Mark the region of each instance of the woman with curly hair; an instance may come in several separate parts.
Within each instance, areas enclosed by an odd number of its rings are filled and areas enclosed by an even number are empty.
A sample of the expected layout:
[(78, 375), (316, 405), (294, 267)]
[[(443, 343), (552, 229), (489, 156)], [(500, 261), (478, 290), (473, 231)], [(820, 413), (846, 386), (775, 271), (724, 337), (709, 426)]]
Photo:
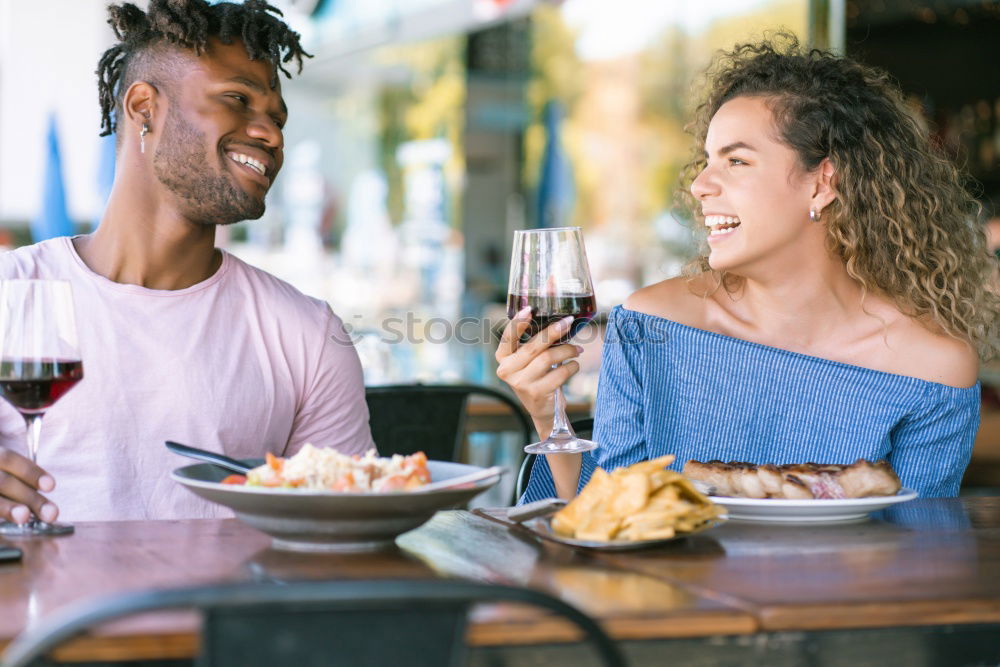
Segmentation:
[[(995, 269), (977, 221), (977, 205), (963, 187), (958, 171), (934, 150), (886, 74), (822, 51), (803, 51), (793, 37), (782, 35), (780, 41), (741, 45), (718, 58), (708, 72), (709, 90), (692, 123), (698, 150), (684, 172), (690, 203), (705, 243), (685, 275), (640, 289), (610, 314), (597, 399), (594, 436), (600, 448), (585, 455), (551, 455), (537, 461), (523, 501), (576, 494), (596, 467), (611, 469), (671, 452), (678, 467), (688, 460), (746, 461), (756, 463), (851, 463), (860, 458), (889, 461), (905, 485), (925, 496), (955, 496), (969, 458), (979, 419), (978, 357), (996, 355), (999, 295), (990, 287)], [(563, 333), (551, 328), (522, 346), (517, 343), (527, 324), (525, 313), (513, 319), (497, 352), (498, 375), (512, 387), (533, 416), (539, 433), (549, 432), (552, 390), (578, 370), (575, 345), (548, 346)]]

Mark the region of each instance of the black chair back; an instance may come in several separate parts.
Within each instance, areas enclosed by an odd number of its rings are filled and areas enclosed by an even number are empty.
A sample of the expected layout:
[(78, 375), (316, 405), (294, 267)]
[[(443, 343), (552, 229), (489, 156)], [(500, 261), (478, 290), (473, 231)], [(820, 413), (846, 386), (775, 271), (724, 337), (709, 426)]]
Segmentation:
[(407, 385), (375, 386), (366, 388), (366, 399), (370, 414), (370, 425), (374, 441), (381, 455), (411, 454), (417, 451), (424, 451), (431, 460), (458, 461), (465, 430), (466, 405), (471, 396), (484, 396), (508, 406), (518, 422), (519, 430), (525, 444), (530, 443), (532, 430), (530, 419), (520, 404), (510, 396), (492, 388), (475, 385), (436, 385), (411, 384)]
[(465, 664), (465, 635), (469, 607), (480, 602), (516, 602), (541, 607), (562, 616), (580, 628), (605, 665), (616, 667), (625, 664), (616, 645), (593, 619), (559, 599), (534, 590), (453, 579), (430, 580), (304, 581), (282, 584), (256, 583), (130, 593), (63, 609), (14, 640), (3, 655), (4, 667), (28, 667), (37, 659), (78, 634), (101, 623), (137, 613), (173, 609), (195, 609), (203, 611), (201, 650), (197, 664), (215, 667), (248, 667), (266, 665), (381, 667), (385, 665), (406, 665), (416, 667), (447, 667)]
[[(536, 455), (532, 454), (528, 454), (524, 459), (519, 469), (515, 491), (515, 502), (521, 498), (527, 486)], [(590, 439), (592, 435), (594, 423), (594, 418), (582, 418), (571, 423), (571, 427), (578, 437), (585, 439)]]

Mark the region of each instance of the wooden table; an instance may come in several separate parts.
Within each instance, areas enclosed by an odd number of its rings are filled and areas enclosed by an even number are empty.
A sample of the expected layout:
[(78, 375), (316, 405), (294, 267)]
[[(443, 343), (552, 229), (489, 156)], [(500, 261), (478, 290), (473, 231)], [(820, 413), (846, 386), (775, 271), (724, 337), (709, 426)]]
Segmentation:
[[(624, 553), (585, 553), (542, 542), (465, 511), (441, 512), (428, 524), (397, 539), (398, 549), (378, 554), (327, 556), (287, 553), (270, 549), (268, 538), (234, 520), (80, 523), (71, 537), (17, 541), (26, 553), (22, 563), (0, 566), (0, 647), (32, 622), (76, 600), (138, 589), (243, 580), (460, 577), (529, 586), (553, 593), (597, 618), (622, 643), (634, 664), (659, 664), (670, 654), (672, 664), (802, 664), (805, 655), (820, 649), (824, 664), (960, 664), (946, 661), (898, 662), (905, 653), (972, 657), (967, 664), (995, 664), (1000, 656), (1000, 498), (982, 497), (957, 500), (916, 500), (864, 523), (821, 527), (765, 526), (729, 523), (709, 533), (647, 551)], [(496, 604), (476, 612), (468, 638), (477, 656), (490, 664), (519, 664), (528, 653), (548, 664), (577, 664), (585, 649), (570, 642), (577, 636), (570, 626), (536, 611)], [(67, 645), (57, 657), (66, 660), (181, 658), (197, 653), (197, 624), (193, 615), (160, 614), (118, 623)]]
[[(520, 428), (517, 420), (507, 405), (496, 401), (474, 397), (469, 400), (466, 409), (467, 418), (466, 425), (466, 430), (470, 432), (491, 431), (516, 430)], [(592, 408), (589, 402), (583, 401), (573, 401), (566, 404), (567, 415), (571, 421), (591, 416)]]

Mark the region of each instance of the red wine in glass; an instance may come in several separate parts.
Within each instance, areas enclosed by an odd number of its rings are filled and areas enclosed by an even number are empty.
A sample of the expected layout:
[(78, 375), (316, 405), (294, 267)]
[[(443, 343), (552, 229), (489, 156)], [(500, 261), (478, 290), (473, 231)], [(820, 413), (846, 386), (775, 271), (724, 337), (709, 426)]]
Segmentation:
[(525, 307), (531, 307), (531, 320), (528, 328), (521, 338), (523, 343), (555, 322), (569, 316), (574, 318), (567, 334), (552, 344), (557, 345), (570, 341), (596, 314), (596, 301), (593, 294), (564, 294), (556, 296), (524, 294), (509, 294), (508, 299), (507, 315), (512, 318)]
[[(72, 292), (69, 282), (57, 280), (0, 280), (0, 396), (20, 412), (26, 423), (26, 446), (28, 459), (36, 466), (43, 415), (83, 378), (83, 368), (77, 340)], [(67, 534), (74, 531), (71, 525), (48, 523), (33, 515), (23, 524), (0, 522), (0, 535), (18, 537)]]
[(83, 369), (81, 360), (37, 359), (5, 359), (0, 362), (0, 396), (9, 402), (23, 415), (41, 415), (78, 382), (83, 378)]

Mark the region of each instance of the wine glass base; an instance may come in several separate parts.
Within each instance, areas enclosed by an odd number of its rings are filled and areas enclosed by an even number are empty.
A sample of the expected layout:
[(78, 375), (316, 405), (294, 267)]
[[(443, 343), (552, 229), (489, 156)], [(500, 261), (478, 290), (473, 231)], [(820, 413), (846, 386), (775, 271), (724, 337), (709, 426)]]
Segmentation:
[(33, 519), (27, 523), (20, 525), (10, 522), (6, 522), (0, 523), (0, 534), (4, 537), (13, 538), (22, 537), (27, 538), (39, 536), (53, 536), (73, 534), (74, 530), (74, 526), (67, 524), (56, 524), (44, 522)]
[(577, 454), (592, 450), (598, 447), (597, 443), (592, 441), (574, 437), (556, 439), (550, 438), (543, 441), (531, 444), (524, 448), (525, 453), (545, 455), (550, 454)]

